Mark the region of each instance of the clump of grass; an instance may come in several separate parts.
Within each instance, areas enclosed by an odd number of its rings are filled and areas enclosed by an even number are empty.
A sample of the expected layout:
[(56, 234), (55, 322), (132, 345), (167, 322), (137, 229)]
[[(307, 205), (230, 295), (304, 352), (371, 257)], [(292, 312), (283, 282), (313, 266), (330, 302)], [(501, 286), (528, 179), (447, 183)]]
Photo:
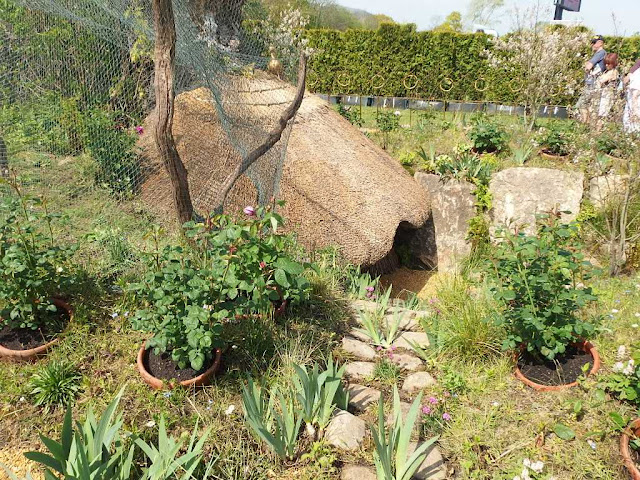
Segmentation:
[(34, 398), (34, 404), (37, 406), (43, 406), (47, 412), (51, 409), (60, 406), (66, 406), (73, 403), (76, 397), (81, 391), (82, 376), (73, 364), (64, 362), (52, 361), (40, 372), (35, 374), (29, 383), (29, 387)]
[(380, 361), (376, 363), (373, 374), (374, 378), (384, 385), (392, 385), (396, 384), (400, 376), (401, 371), (400, 367), (389, 360), (385, 358)]
[(503, 336), (501, 330), (494, 323), (497, 313), (496, 306), (488, 290), (482, 286), (475, 287), (466, 279), (459, 275), (442, 278), (431, 308), (437, 313), (430, 318), (428, 330), (437, 353), (467, 361), (473, 361), (497, 354), (501, 351), (502, 340)]

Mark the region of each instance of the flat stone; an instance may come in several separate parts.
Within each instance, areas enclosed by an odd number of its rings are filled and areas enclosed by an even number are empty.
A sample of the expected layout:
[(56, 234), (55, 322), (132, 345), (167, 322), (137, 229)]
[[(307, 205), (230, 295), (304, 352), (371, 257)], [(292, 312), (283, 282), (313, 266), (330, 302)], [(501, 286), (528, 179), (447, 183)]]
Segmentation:
[(351, 303), (353, 308), (357, 311), (365, 311), (374, 312), (378, 310), (379, 306), (376, 302), (365, 300), (356, 300)]
[(407, 394), (412, 395), (428, 387), (435, 385), (436, 383), (435, 379), (427, 372), (416, 372), (407, 376), (402, 386), (402, 390)]
[(410, 342), (416, 344), (424, 348), (428, 347), (430, 344), (427, 333), (422, 332), (404, 332), (393, 342), (393, 346), (398, 348), (402, 348), (413, 351)]
[(415, 371), (421, 368), (423, 364), (421, 360), (417, 357), (413, 355), (407, 354), (394, 354), (388, 359), (393, 363), (397, 365), (401, 368), (408, 371)]
[(345, 465), (342, 470), (341, 475), (341, 480), (377, 480), (376, 472), (374, 467), (370, 467), (357, 465)]
[(419, 319), (422, 317), (418, 317), (416, 312), (404, 310), (396, 313), (392, 313), (385, 315), (384, 320), (387, 326), (392, 324), (397, 321), (399, 330), (406, 331), (420, 331), (421, 329)]
[(365, 386), (354, 384), (350, 384), (347, 388), (349, 395), (349, 406), (361, 411), (363, 411), (371, 404), (378, 402), (381, 395), (380, 391)]
[(343, 338), (342, 343), (342, 349), (346, 352), (362, 360), (374, 360), (376, 356), (376, 352), (372, 347), (361, 341), (353, 339), (347, 338)]
[[(436, 444), (432, 444), (427, 451), (427, 457), (418, 468), (413, 477), (414, 479), (423, 480), (445, 480), (447, 477), (447, 470), (442, 456)], [(418, 445), (415, 441), (409, 444), (407, 455), (412, 455), (415, 451)]]
[(345, 375), (349, 378), (357, 381), (364, 380), (372, 378), (374, 373), (375, 367), (375, 363), (369, 362), (359, 362), (350, 362), (345, 365)]
[(356, 329), (352, 329), (349, 333), (349, 336), (361, 341), (367, 343), (371, 341), (370, 337), (364, 333), (360, 330)]
[(325, 438), (330, 445), (345, 450), (356, 450), (360, 448), (364, 440), (366, 432), (366, 425), (364, 421), (348, 412), (341, 410), (337, 410), (334, 415), (325, 432)]
[(536, 215), (545, 213), (556, 209), (560, 212), (568, 211), (568, 214), (561, 214), (561, 222), (566, 223), (573, 221), (579, 213), (583, 192), (584, 173), (572, 172), (546, 168), (517, 167), (503, 170), (495, 174), (490, 181), (490, 191), (492, 199), (492, 206), (491, 215), (492, 219), (491, 234), (495, 235), (496, 229), (505, 225), (511, 228), (519, 226), (527, 235), (536, 234)]

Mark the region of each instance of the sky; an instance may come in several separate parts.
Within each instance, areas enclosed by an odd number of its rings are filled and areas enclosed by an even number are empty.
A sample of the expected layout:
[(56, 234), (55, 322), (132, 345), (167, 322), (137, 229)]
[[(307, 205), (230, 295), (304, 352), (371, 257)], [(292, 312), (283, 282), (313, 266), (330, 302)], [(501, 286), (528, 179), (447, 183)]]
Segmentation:
[[(399, 23), (415, 23), (420, 30), (428, 29), (441, 22), (452, 11), (459, 11), (465, 16), (470, 0), (336, 0), (339, 4), (348, 7), (366, 10), (372, 13), (382, 13), (390, 16)], [(564, 12), (564, 20), (577, 20), (601, 34), (606, 35), (630, 35), (640, 31), (640, 0), (582, 0), (582, 8), (580, 13)], [(553, 18), (554, 0), (507, 0), (504, 12), (491, 27), (503, 34), (513, 28), (512, 22), (514, 6), (521, 8), (538, 3), (549, 12), (549, 19)], [(616, 23), (612, 18), (612, 13), (616, 16)]]

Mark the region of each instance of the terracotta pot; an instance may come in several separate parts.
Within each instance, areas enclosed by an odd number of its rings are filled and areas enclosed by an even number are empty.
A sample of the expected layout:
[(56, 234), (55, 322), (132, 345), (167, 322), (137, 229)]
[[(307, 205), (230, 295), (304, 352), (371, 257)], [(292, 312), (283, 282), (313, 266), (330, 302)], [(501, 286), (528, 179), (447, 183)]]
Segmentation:
[[(173, 383), (164, 381), (155, 377), (148, 372), (145, 366), (145, 361), (147, 357), (147, 350), (143, 344), (138, 353), (137, 360), (137, 366), (140, 374), (145, 382), (152, 388), (158, 390), (166, 388), (172, 388)], [(220, 367), (222, 351), (220, 349), (216, 349), (216, 356), (214, 362), (210, 368), (197, 377), (179, 382), (180, 385), (184, 387), (196, 387), (206, 385), (209, 383), (210, 378)]]
[(544, 150), (540, 150), (540, 155), (545, 158), (552, 160), (563, 160), (568, 158), (570, 154), (564, 155), (560, 155), (549, 153), (548, 153)]
[[(32, 361), (46, 354), (53, 346), (57, 344), (59, 340), (58, 338), (54, 338), (53, 340), (45, 344), (32, 349), (20, 350), (13, 350), (0, 345), (0, 358), (12, 361), (19, 362)], [(71, 306), (62, 300), (54, 298), (51, 302), (57, 307), (66, 311), (69, 317), (69, 321), (73, 321), (73, 310)]]
[(640, 470), (635, 462), (631, 457), (631, 450), (630, 443), (632, 439), (640, 437), (640, 417), (629, 424), (627, 428), (623, 433), (620, 440), (620, 449), (624, 464), (629, 472), (633, 480), (640, 480)]
[[(515, 376), (524, 383), (536, 390), (544, 392), (549, 391), (557, 391), (577, 386), (578, 382), (573, 382), (568, 384), (555, 386), (538, 384), (524, 376), (518, 366), (517, 362), (518, 358), (518, 353), (515, 356), (516, 363), (515, 372)], [(593, 365), (588, 375), (595, 375), (599, 370), (601, 366), (601, 362), (599, 354), (594, 346), (590, 342), (586, 342), (574, 343), (572, 346), (589, 353), (593, 359)]]

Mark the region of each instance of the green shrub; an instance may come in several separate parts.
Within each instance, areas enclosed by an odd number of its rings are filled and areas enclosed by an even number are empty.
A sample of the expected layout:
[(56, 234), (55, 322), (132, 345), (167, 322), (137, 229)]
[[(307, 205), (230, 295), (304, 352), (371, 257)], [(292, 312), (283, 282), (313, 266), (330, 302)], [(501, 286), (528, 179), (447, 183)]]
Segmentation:
[(474, 184), (488, 184), (495, 167), (495, 166), (483, 157), (470, 152), (463, 152), (461, 153), (454, 153), (453, 156), (445, 155), (441, 155), (436, 158), (435, 172), (445, 179), (464, 180)]
[(484, 117), (481, 117), (475, 121), (469, 133), (469, 137), (473, 144), (475, 151), (479, 153), (499, 153), (506, 149), (508, 144), (508, 135), (502, 127)]
[(619, 350), (618, 361), (612, 367), (613, 372), (607, 375), (599, 385), (623, 400), (627, 401), (636, 406), (640, 406), (640, 343), (633, 346), (628, 359), (626, 353)]
[(70, 259), (76, 249), (76, 245), (63, 245), (54, 234), (52, 223), (57, 216), (48, 211), (46, 201), (42, 199), (24, 195), (16, 183), (11, 183), (15, 195), (6, 196), (0, 200), (0, 325), (7, 325), (11, 328), (29, 328), (35, 330), (53, 322), (58, 322), (57, 309), (52, 300), (54, 296), (65, 292), (73, 281)]
[(113, 115), (99, 109), (94, 109), (87, 112), (83, 119), (84, 126), (83, 141), (88, 151), (97, 163), (99, 167), (95, 182), (100, 186), (107, 189), (114, 195), (120, 197), (136, 194), (140, 188), (141, 176), (140, 160), (136, 147), (137, 135), (119, 126)]
[(558, 123), (552, 123), (546, 128), (541, 128), (537, 136), (537, 141), (546, 153), (559, 156), (565, 156), (571, 153), (571, 143), (573, 139), (572, 133), (565, 127)]
[(52, 361), (43, 369), (34, 375), (28, 384), (34, 399), (35, 406), (45, 406), (45, 413), (52, 407), (69, 405), (73, 403), (77, 395), (81, 390), (82, 376), (73, 364), (61, 362)]
[(566, 225), (561, 223), (555, 215), (540, 216), (537, 235), (529, 235), (502, 230), (500, 234), (500, 240), (488, 262), (488, 271), (494, 283), (492, 289), (496, 299), (503, 303), (503, 314), (499, 321), (507, 329), (507, 337), (502, 345), (505, 350), (513, 350), (522, 345), (535, 357), (552, 360), (565, 352), (567, 346), (579, 339), (589, 339), (595, 331), (595, 324), (580, 318), (580, 310), (597, 299), (590, 287), (584, 286), (583, 282), (592, 277), (593, 269), (582, 253), (582, 246), (577, 239), (578, 226), (574, 223)]
[(145, 256), (147, 270), (140, 282), (129, 284), (127, 289), (141, 306), (132, 317), (133, 328), (153, 333), (145, 345), (157, 354), (168, 352), (181, 369), (189, 365), (198, 371), (212, 359), (216, 348), (221, 347), (222, 324), (226, 319), (273, 310), (273, 302), (286, 301), (297, 303), (309, 297), (309, 283), (302, 275), (307, 265), (293, 260), (287, 252), (287, 238), (276, 232), (283, 220), (279, 215), (261, 208), (255, 211), (251, 207), (250, 219), (237, 221), (226, 215), (210, 217), (203, 223), (190, 222), (185, 224), (186, 234), (195, 245), (191, 248), (172, 246), (160, 247), (161, 229), (155, 229), (152, 235), (154, 250)]
[(359, 109), (352, 106), (346, 106), (343, 104), (338, 104), (338, 113), (352, 124), (361, 128), (364, 124), (361, 113)]

